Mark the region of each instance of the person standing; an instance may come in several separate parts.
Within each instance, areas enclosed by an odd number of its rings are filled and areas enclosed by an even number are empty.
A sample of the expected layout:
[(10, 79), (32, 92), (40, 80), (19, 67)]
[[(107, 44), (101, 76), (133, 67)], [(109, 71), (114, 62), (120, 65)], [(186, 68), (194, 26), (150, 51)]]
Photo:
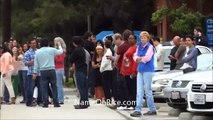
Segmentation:
[[(130, 114), (130, 116), (135, 117), (140, 117), (142, 108), (144, 94), (146, 95), (147, 103), (147, 105), (149, 109), (150, 110), (142, 115), (155, 115), (157, 114), (152, 91), (151, 87), (153, 74), (154, 72), (154, 47), (150, 44), (149, 39), (150, 41), (150, 36), (148, 32), (144, 31), (143, 30), (140, 34), (141, 42), (138, 46), (138, 47), (134, 55), (134, 59), (138, 64), (138, 66), (137, 71), (138, 69), (137, 78), (137, 90), (136, 105), (135, 110), (134, 112)], [(145, 90), (145, 94), (144, 92)]]
[(180, 62), (186, 53), (186, 49), (187, 45), (186, 47), (186, 41), (185, 37), (182, 37), (180, 41), (180, 45), (175, 54), (175, 56), (176, 60), (177, 60), (175, 69), (177, 70), (181, 70), (179, 69), (184, 65), (182, 64), (185, 64)]
[(86, 58), (86, 54), (84, 48), (82, 47), (82, 43), (83, 41), (80, 36), (75, 36), (72, 38), (72, 42), (75, 48), (73, 52), (72, 53), (70, 60), (71, 66), (74, 62), (75, 66), (75, 73), (77, 85), (78, 91), (79, 89), (80, 99), (79, 104), (75, 105), (74, 106), (75, 109), (85, 109), (89, 107), (88, 91), (88, 82), (86, 77), (87, 75), (87, 69)]
[[(93, 34), (93, 33), (88, 31), (82, 36), (84, 37), (83, 46), (89, 53), (90, 54), (90, 58), (94, 58), (93, 57), (95, 50), (96, 46), (94, 42), (92, 42)], [(89, 69), (88, 73), (89, 71), (88, 78), (89, 81), (88, 85), (89, 89), (89, 93), (88, 93), (90, 98), (93, 98), (95, 93), (95, 86), (94, 88), (95, 82), (94, 69), (92, 68), (91, 61), (89, 66), (86, 67)]]
[(107, 56), (112, 56), (112, 52), (110, 48), (111, 48), (111, 43), (110, 41), (106, 41), (104, 42), (105, 50), (106, 51), (103, 57), (102, 58), (100, 69), (100, 71), (102, 75), (102, 80), (104, 92), (105, 97), (105, 101), (110, 104), (111, 104), (112, 92), (112, 88), (111, 90), (112, 86), (113, 74), (112, 61), (108, 59), (107, 60)]
[(22, 45), (25, 46), (25, 50), (23, 49), (24, 47), (21, 49), (19, 49), (19, 53), (20, 53), (18, 57), (18, 60), (20, 65), (20, 69), (18, 73), (19, 75), (20, 84), (21, 88), (21, 92), (23, 97), (23, 100), (19, 102), (21, 103), (25, 103), (26, 101), (26, 90), (25, 85), (27, 78), (27, 72), (28, 68), (24, 63), (24, 54), (28, 48), (28, 46), (26, 47), (27, 44)]
[[(28, 68), (27, 74), (27, 78), (25, 86), (26, 90), (26, 106), (31, 107), (32, 107), (36, 106), (37, 104), (40, 105), (41, 106), (43, 101), (42, 100), (42, 94), (40, 82), (40, 75), (39, 71), (38, 74), (36, 78), (36, 80), (31, 79), (33, 78), (33, 73), (34, 63), (35, 53), (37, 49), (37, 40), (35, 39), (31, 39), (30, 42), (30, 48), (29, 50), (25, 52), (24, 57), (24, 62), (25, 64)], [(38, 89), (38, 97), (36, 102), (38, 103), (33, 102), (33, 98), (34, 88), (37, 87)]]
[(61, 46), (60, 42), (57, 42), (58, 47), (59, 49), (54, 48), (50, 47), (49, 48), (49, 43), (48, 39), (43, 38), (42, 40), (41, 38), (40, 44), (41, 48), (36, 51), (35, 55), (35, 59), (33, 73), (33, 79), (36, 79), (36, 77), (38, 73), (37, 71), (40, 70), (41, 74), (41, 82), (42, 92), (42, 96), (44, 103), (43, 108), (48, 108), (48, 102), (49, 104), (48, 97), (48, 87), (50, 83), (52, 91), (53, 97), (53, 101), (54, 107), (60, 107), (59, 103), (58, 102), (58, 96), (56, 82), (56, 74), (55, 70), (54, 57), (63, 53), (63, 50)]
[(154, 37), (153, 39), (153, 43), (156, 49), (156, 53), (157, 63), (157, 69), (156, 67), (155, 72), (163, 71), (164, 65), (164, 56), (165, 54), (164, 49), (160, 42), (160, 38), (158, 37)]
[(200, 45), (208, 47), (208, 38), (207, 37), (203, 35), (203, 31), (201, 27), (197, 27), (195, 28), (194, 29), (194, 37), (196, 45)]
[(9, 49), (6, 45), (3, 45), (3, 49), (2, 54), (0, 60), (0, 69), (1, 73), (0, 90), (0, 104), (2, 103), (3, 97), (5, 86), (6, 86), (9, 92), (9, 93), (11, 100), (9, 103), (10, 104), (15, 104), (15, 96), (13, 87), (11, 79), (12, 78), (12, 74), (14, 69), (13, 63), (13, 59)]
[(176, 61), (177, 61), (175, 57), (175, 54), (180, 45), (180, 37), (179, 36), (175, 36), (173, 39), (173, 42), (175, 46), (171, 49), (170, 55), (168, 56), (171, 62), (170, 65), (170, 70), (171, 70), (175, 69), (176, 65)]
[(118, 100), (117, 105), (118, 105), (117, 109), (123, 110), (121, 109), (126, 109), (127, 105), (125, 101), (128, 100), (129, 94), (127, 88), (127, 84), (125, 78), (120, 72), (122, 64), (123, 56), (126, 51), (127, 51), (130, 46), (128, 42), (128, 39), (129, 37), (132, 33), (132, 31), (131, 31), (127, 29), (123, 32), (123, 37), (120, 37), (118, 33), (118, 36), (115, 36), (115, 45), (118, 46), (115, 58), (114, 65), (117, 69), (117, 86), (116, 84), (117, 89), (116, 94), (117, 92), (117, 98)]
[(18, 60), (18, 57), (20, 53), (19, 52), (19, 48), (15, 46), (12, 47), (13, 60), (13, 64), (14, 68), (12, 76), (13, 85), (14, 91), (16, 97), (20, 94), (19, 89), (20, 84), (19, 80), (19, 76), (18, 72), (20, 68), (20, 64)]
[(136, 40), (136, 36), (132, 35), (130, 35), (128, 41), (130, 46), (128, 50), (125, 52), (122, 62), (120, 73), (124, 76), (125, 76), (125, 78), (126, 84), (129, 95), (127, 98), (127, 102), (128, 101), (132, 104), (128, 104), (127, 106), (127, 109), (131, 110), (135, 108), (136, 102), (136, 82), (137, 68), (137, 64), (133, 59), (134, 54), (136, 51), (137, 47), (136, 42), (137, 42)]
[(96, 50), (93, 56), (92, 62), (92, 66), (94, 70), (95, 80), (95, 97), (97, 101), (98, 105), (104, 98), (104, 91), (103, 89), (102, 78), (100, 70), (102, 58), (104, 53), (103, 48), (102, 46), (98, 45), (97, 44)]
[[(59, 55), (56, 55), (54, 59), (55, 61), (55, 65), (56, 73), (57, 83), (56, 81), (57, 85), (58, 95), (58, 100), (59, 104), (64, 104), (64, 92), (63, 88), (64, 74), (64, 63), (66, 48), (65, 42), (63, 42), (61, 41), (65, 41), (60, 37), (56, 37), (54, 40), (55, 42), (55, 46), (58, 50), (59, 47), (57, 43), (58, 40), (61, 43), (63, 49), (63, 53)], [(62, 43), (63, 43), (65, 44), (63, 46)]]

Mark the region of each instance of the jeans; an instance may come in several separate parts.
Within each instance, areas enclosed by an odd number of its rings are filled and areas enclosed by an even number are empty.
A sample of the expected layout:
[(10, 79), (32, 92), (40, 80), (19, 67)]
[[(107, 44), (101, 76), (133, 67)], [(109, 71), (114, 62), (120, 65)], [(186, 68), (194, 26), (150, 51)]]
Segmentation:
[(93, 96), (95, 93), (95, 86), (94, 88), (95, 84), (94, 81), (95, 83), (95, 71), (92, 67), (89, 72), (88, 78), (89, 82), (88, 83), (89, 91), (89, 95)]
[(56, 83), (56, 74), (55, 70), (51, 69), (53, 70), (47, 70), (41, 71), (41, 82), (42, 92), (42, 96), (44, 103), (44, 105), (48, 105), (48, 99), (49, 95), (48, 94), (48, 88), (50, 83), (51, 87), (51, 88), (53, 96), (53, 103), (54, 105), (58, 105), (58, 95)]
[(27, 78), (25, 86), (26, 84), (25, 89), (26, 87), (26, 105), (28, 106), (32, 104), (33, 98), (33, 96), (35, 85), (38, 89), (38, 93), (37, 104), (39, 104), (43, 102), (42, 97), (41, 85), (40, 80), (40, 76), (37, 76), (36, 80), (32, 80), (32, 75), (28, 75)]
[(60, 69), (59, 69), (57, 70), (56, 71), (57, 83), (58, 97), (58, 101), (60, 102), (64, 102), (64, 95), (63, 86), (63, 82), (64, 78), (63, 80), (64, 76), (64, 70)]
[(136, 106), (135, 111), (141, 112), (142, 106), (143, 108), (142, 104), (144, 95), (144, 89), (145, 91), (146, 98), (147, 102), (147, 105), (149, 109), (149, 111), (154, 112), (156, 111), (156, 108), (154, 102), (151, 86), (152, 82), (153, 72), (138, 72), (137, 77), (137, 91)]
[(5, 85), (4, 93), (4, 97), (3, 97), (5, 102), (9, 102), (10, 100), (9, 101), (10, 97), (7, 87)]
[(26, 88), (24, 87), (26, 87), (25, 83), (26, 85), (27, 75), (27, 70), (19, 70), (18, 75), (19, 75), (20, 85), (21, 89), (21, 93), (23, 97), (24, 102), (26, 99)]
[(84, 105), (88, 106), (89, 105), (88, 94), (88, 81), (87, 81), (85, 73), (84, 73), (80, 71), (76, 71), (75, 75), (76, 75), (77, 86), (80, 94), (80, 105)]

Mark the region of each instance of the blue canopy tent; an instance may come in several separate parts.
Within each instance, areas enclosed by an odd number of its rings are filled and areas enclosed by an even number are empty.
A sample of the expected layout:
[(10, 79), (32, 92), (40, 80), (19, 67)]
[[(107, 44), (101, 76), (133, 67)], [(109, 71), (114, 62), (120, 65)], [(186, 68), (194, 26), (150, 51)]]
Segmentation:
[(140, 35), (141, 31), (133, 31), (134, 34), (137, 38), (137, 43), (135, 44), (139, 45), (140, 41)]
[(107, 37), (105, 36), (112, 36), (114, 34), (113, 31), (104, 31), (100, 32), (100, 33), (96, 35), (96, 40), (98, 40), (105, 41), (103, 40)]
[[(105, 41), (103, 40), (107, 37), (105, 36), (110, 36), (114, 35), (114, 32), (112, 31), (102, 31), (96, 35), (96, 40), (98, 40)], [(141, 43), (140, 42), (140, 32), (142, 31), (133, 31), (134, 34), (137, 38), (137, 44)]]

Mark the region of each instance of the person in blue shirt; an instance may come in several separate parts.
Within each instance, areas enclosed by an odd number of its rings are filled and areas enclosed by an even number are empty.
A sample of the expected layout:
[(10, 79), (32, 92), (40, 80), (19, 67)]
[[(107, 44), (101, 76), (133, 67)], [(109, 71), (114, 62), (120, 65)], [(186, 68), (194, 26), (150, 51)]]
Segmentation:
[(34, 66), (33, 73), (33, 79), (35, 79), (38, 73), (37, 71), (40, 70), (41, 76), (41, 77), (42, 97), (44, 102), (43, 108), (47, 108), (48, 106), (48, 87), (50, 83), (52, 91), (53, 97), (53, 101), (54, 107), (60, 107), (58, 100), (58, 96), (56, 82), (56, 74), (55, 70), (54, 57), (63, 53), (63, 50), (61, 46), (60, 42), (57, 42), (59, 49), (53, 48), (54, 47), (49, 47), (49, 43), (48, 39), (43, 38), (42, 40), (41, 38), (40, 44), (41, 48), (36, 51), (35, 56)]
[(146, 95), (147, 104), (148, 108), (148, 112), (144, 113), (143, 115), (157, 115), (156, 108), (154, 102), (153, 94), (152, 91), (151, 87), (153, 74), (154, 72), (154, 54), (155, 50), (153, 46), (149, 41), (150, 41), (150, 36), (148, 32), (144, 31), (143, 31), (140, 33), (141, 43), (138, 47), (133, 58), (138, 64), (138, 67), (137, 72), (138, 70), (137, 77), (137, 90), (136, 105), (135, 110), (134, 112), (130, 114), (130, 116), (135, 117), (140, 117), (142, 114), (141, 113), (143, 105), (142, 106), (144, 94)]
[(186, 38), (186, 47), (187, 45), (185, 55), (183, 57), (180, 61), (180, 63), (184, 64), (183, 65), (180, 69), (183, 69), (183, 73), (186, 73), (195, 71), (197, 68), (197, 62), (198, 50), (199, 49), (195, 48), (194, 43), (194, 39), (189, 35), (188, 35), (184, 38)]
[[(42, 100), (42, 95), (40, 83), (40, 75), (39, 73), (35, 79), (37, 80), (33, 80), (32, 78), (34, 63), (35, 53), (37, 49), (37, 40), (35, 39), (31, 39), (30, 42), (30, 48), (29, 50), (25, 52), (24, 57), (24, 63), (28, 68), (27, 75), (27, 79), (24, 86), (25, 86), (26, 90), (26, 106), (31, 107), (36, 106), (38, 103), (38, 105), (42, 105), (43, 101)], [(35, 86), (36, 88), (37, 86), (38, 90), (37, 104), (34, 102), (33, 101), (33, 95)]]

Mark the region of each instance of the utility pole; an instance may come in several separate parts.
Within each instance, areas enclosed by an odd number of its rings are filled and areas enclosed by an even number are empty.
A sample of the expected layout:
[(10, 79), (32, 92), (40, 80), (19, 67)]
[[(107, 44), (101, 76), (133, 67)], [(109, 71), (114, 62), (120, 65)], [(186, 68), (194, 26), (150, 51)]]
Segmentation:
[(9, 40), (11, 36), (11, 0), (2, 0), (2, 28), (3, 26), (2, 33), (3, 37), (2, 41), (0, 41), (1, 43)]

